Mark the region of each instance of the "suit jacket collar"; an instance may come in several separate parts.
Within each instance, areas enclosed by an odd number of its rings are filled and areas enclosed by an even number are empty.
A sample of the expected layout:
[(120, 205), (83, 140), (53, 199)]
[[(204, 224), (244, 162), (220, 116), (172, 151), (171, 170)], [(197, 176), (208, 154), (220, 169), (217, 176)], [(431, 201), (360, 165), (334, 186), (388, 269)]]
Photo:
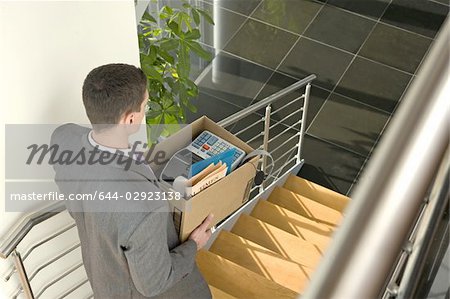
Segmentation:
[[(152, 170), (149, 165), (145, 160), (139, 161), (133, 159), (118, 149), (115, 153), (111, 153), (114, 158), (111, 158), (111, 162), (107, 166), (123, 169), (125, 171), (131, 171), (139, 174), (143, 176), (148, 180), (156, 183), (156, 178)], [(84, 148), (88, 151), (96, 151), (98, 156), (104, 149), (98, 147), (94, 147), (90, 142), (88, 137), (89, 131), (82, 134), (81, 139), (81, 143)]]

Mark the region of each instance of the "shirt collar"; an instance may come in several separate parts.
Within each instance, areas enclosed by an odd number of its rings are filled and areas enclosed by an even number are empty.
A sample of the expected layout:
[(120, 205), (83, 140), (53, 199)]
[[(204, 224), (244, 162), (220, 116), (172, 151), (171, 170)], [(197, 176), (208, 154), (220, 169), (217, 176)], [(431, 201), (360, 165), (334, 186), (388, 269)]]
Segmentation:
[(93, 147), (97, 147), (99, 150), (109, 152), (113, 154), (122, 154), (132, 158), (134, 158), (129, 155), (131, 155), (130, 150), (131, 152), (130, 146), (126, 149), (121, 149), (104, 146), (98, 143), (94, 140), (92, 135), (93, 133), (92, 129), (88, 134), (88, 138), (89, 142)]

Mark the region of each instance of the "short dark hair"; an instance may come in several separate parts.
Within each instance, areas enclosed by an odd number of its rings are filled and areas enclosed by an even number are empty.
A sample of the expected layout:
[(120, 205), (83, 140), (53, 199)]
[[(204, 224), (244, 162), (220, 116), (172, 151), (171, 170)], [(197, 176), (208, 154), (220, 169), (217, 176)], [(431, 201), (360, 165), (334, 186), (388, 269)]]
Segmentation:
[(117, 124), (121, 116), (127, 113), (136, 112), (140, 111), (147, 84), (147, 78), (141, 69), (132, 65), (124, 64), (107, 64), (94, 69), (89, 73), (84, 81), (82, 92), (83, 101), (88, 118), (92, 124)]

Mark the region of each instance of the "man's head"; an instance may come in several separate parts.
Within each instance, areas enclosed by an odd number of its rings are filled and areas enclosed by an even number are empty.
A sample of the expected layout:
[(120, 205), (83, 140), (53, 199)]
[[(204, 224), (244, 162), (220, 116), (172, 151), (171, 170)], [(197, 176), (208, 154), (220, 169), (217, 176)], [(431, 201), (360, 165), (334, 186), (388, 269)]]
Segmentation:
[(87, 76), (84, 82), (82, 92), (83, 101), (87, 115), (94, 128), (98, 125), (127, 124), (137, 125), (140, 124), (145, 114), (145, 107), (148, 97), (146, 76), (141, 69), (131, 65), (123, 64), (108, 64), (93, 69)]

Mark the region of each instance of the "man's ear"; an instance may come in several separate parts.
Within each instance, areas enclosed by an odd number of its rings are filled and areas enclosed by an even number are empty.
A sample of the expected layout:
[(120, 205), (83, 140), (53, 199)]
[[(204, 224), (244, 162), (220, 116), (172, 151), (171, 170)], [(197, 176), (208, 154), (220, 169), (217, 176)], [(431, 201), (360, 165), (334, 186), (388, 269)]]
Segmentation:
[(134, 113), (130, 112), (132, 113), (125, 113), (121, 118), (119, 122), (119, 124), (133, 124), (134, 122)]

